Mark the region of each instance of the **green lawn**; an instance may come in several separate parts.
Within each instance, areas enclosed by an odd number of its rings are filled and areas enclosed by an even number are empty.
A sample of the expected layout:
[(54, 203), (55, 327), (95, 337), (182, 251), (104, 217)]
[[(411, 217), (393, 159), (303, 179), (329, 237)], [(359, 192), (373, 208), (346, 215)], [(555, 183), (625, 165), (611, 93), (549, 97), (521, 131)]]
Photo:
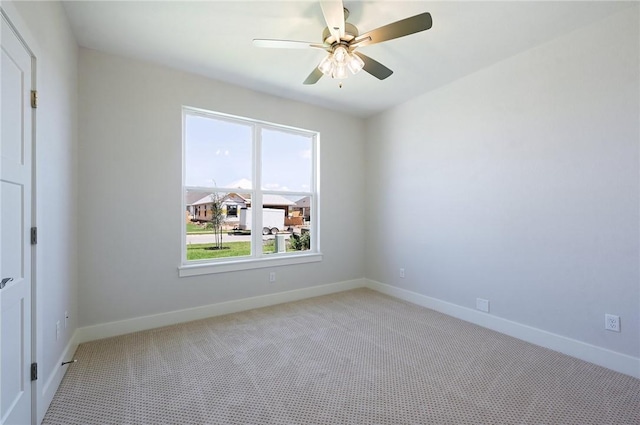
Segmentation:
[(218, 250), (206, 249), (211, 247), (215, 244), (187, 244), (187, 260), (195, 260), (242, 256), (248, 256), (251, 252), (251, 244), (248, 242), (238, 242), (224, 243), (222, 244), (224, 249)]
[[(230, 242), (222, 244), (223, 248), (222, 250), (206, 249), (214, 246), (214, 244), (187, 244), (187, 261), (206, 259), (245, 256), (249, 256), (251, 251), (251, 244), (248, 242)], [(263, 245), (263, 253), (275, 253), (275, 240), (271, 240)], [(287, 252), (291, 252), (291, 250), (287, 243)]]
[(204, 225), (199, 225), (195, 223), (186, 223), (186, 230), (187, 234), (197, 233), (204, 234), (208, 233), (212, 233), (214, 232), (210, 229), (206, 229)]

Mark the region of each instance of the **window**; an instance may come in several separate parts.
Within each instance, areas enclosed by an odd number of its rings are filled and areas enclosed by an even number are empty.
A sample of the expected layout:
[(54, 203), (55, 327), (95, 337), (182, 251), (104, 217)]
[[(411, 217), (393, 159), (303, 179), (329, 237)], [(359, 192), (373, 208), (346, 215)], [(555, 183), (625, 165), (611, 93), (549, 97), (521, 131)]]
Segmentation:
[[(318, 142), (319, 134), (315, 132), (185, 107), (183, 113), (183, 211), (195, 211), (196, 215), (188, 216), (186, 226), (183, 213), (181, 276), (317, 261), (321, 260), (319, 245)], [(305, 219), (293, 220), (294, 212)]]

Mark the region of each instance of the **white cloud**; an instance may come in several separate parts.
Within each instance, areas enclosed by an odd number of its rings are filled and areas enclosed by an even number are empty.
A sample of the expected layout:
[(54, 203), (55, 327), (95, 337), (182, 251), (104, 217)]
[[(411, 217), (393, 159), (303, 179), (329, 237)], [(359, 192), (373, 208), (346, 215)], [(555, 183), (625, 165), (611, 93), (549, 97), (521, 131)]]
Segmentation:
[(264, 187), (265, 189), (272, 190), (289, 191), (290, 190), (288, 186), (282, 186), (278, 183), (268, 183), (264, 185)]

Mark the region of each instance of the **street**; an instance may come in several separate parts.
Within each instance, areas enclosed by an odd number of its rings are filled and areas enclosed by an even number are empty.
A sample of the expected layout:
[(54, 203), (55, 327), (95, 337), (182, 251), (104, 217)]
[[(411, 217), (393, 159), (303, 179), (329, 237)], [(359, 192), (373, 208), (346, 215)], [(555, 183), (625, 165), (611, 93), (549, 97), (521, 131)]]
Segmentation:
[[(186, 244), (196, 244), (215, 243), (215, 236), (212, 234), (193, 234), (189, 235), (186, 235)], [(251, 235), (230, 235), (225, 232), (222, 237), (222, 243), (233, 242), (242, 242), (251, 241)], [(262, 240), (274, 239), (276, 235), (262, 235)], [(291, 234), (287, 233), (285, 235), (285, 239), (288, 240)]]

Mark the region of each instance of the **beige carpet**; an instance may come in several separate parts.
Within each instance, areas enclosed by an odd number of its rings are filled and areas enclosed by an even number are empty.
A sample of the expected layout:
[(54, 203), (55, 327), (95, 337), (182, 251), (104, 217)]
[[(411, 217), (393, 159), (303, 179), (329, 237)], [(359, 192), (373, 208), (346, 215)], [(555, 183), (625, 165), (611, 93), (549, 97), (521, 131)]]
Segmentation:
[(76, 354), (79, 363), (71, 365), (45, 417), (44, 424), (462, 424), (640, 424), (640, 380), (541, 348), (366, 289), (351, 291), (81, 344)]

